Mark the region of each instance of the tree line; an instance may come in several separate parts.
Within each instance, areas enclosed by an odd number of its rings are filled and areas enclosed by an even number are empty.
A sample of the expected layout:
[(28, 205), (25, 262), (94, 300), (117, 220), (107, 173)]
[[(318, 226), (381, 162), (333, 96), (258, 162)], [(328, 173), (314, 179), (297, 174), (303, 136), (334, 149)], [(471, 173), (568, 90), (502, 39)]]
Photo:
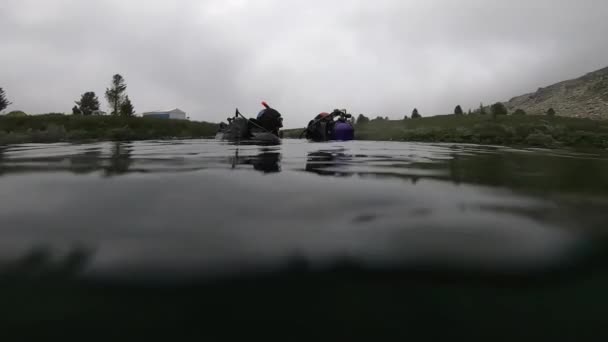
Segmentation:
[[(111, 115), (126, 117), (132, 117), (135, 113), (134, 107), (129, 97), (126, 92), (127, 86), (125, 80), (120, 74), (115, 74), (112, 79), (111, 86), (106, 88), (105, 97), (111, 110)], [(72, 115), (91, 115), (100, 114), (100, 102), (94, 91), (88, 91), (81, 95), (80, 100), (75, 102), (76, 105), (72, 108)], [(4, 89), (0, 87), (0, 112), (9, 107), (12, 103), (8, 99)], [(16, 111), (8, 114), (13, 114), (24, 113), (20, 111)]]
[[(110, 87), (106, 88), (105, 97), (108, 103), (112, 116), (132, 117), (135, 113), (134, 107), (129, 97), (126, 93), (127, 87), (125, 79), (119, 74), (113, 76)], [(95, 92), (89, 91), (82, 94), (80, 100), (75, 102), (76, 105), (72, 108), (72, 115), (84, 115), (86, 116), (100, 113), (100, 102)]]
[[(135, 115), (135, 109), (129, 97), (126, 93), (127, 86), (125, 80), (119, 73), (113, 76), (110, 88), (106, 88), (105, 97), (111, 110), (111, 115), (117, 116), (130, 117)], [(75, 102), (76, 105), (72, 108), (72, 115), (92, 115), (100, 113), (100, 102), (95, 92), (90, 91), (82, 94), (80, 100)], [(497, 102), (489, 107), (490, 114), (494, 117), (510, 114), (507, 108), (502, 102)], [(0, 87), (0, 112), (12, 104), (8, 99), (3, 88)], [(357, 125), (373, 121), (389, 120), (389, 118), (380, 116), (372, 120), (360, 113), (356, 120)], [(488, 114), (485, 106), (481, 103), (479, 109), (474, 112), (469, 108), (468, 115), (475, 114), (485, 115)], [(411, 115), (411, 119), (418, 119), (422, 117), (417, 108), (414, 108)], [(454, 115), (465, 115), (461, 106), (457, 105), (454, 110)], [(516, 109), (511, 115), (528, 115), (523, 109)], [(554, 116), (558, 113), (552, 108), (549, 108), (545, 114), (549, 116)], [(407, 115), (403, 119), (409, 119)]]
[[(508, 108), (501, 102), (497, 102), (489, 107), (489, 112), (493, 117), (504, 115), (510, 115)], [(487, 115), (488, 112), (481, 102), (479, 110), (475, 112), (476, 114)], [(511, 115), (521, 116), (522, 115), (527, 115), (526, 111), (520, 108), (519, 108), (514, 111)], [(548, 116), (554, 116), (558, 113), (553, 109), (555, 108), (550, 108), (544, 113)]]
[[(474, 111), (470, 108), (466, 114), (461, 105), (457, 105), (452, 113), (459, 116), (476, 114), (487, 115), (488, 111), (485, 106), (481, 102), (479, 109)], [(494, 117), (502, 115), (509, 115), (509, 110), (502, 102), (497, 102), (489, 107), (489, 113)], [(356, 124), (363, 124), (372, 121), (385, 121), (389, 120), (388, 117), (384, 118), (379, 116), (375, 119), (371, 119), (360, 113), (356, 120)], [(411, 116), (404, 115), (404, 120), (413, 119), (420, 119), (422, 116), (417, 108), (413, 108)], [(528, 115), (523, 109), (517, 109), (510, 114), (515, 115)], [(555, 116), (556, 112), (553, 108), (549, 108), (545, 114), (549, 116)]]

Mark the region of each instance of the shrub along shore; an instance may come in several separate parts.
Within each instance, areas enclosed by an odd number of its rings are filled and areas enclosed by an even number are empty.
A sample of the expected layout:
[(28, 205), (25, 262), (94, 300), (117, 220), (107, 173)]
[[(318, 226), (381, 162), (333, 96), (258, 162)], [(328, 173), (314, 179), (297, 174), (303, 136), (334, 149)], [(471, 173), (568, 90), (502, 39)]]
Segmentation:
[(125, 140), (139, 140), (181, 138), (204, 138), (214, 136), (219, 125), (210, 123), (181, 120), (172, 120), (152, 118), (109, 116), (86, 116), (78, 115), (46, 114), (44, 115), (16, 116), (0, 116), (0, 144), (33, 143), (44, 143), (76, 141)]
[[(446, 115), (414, 119), (396, 120), (377, 119), (355, 125), (356, 132), (355, 137), (359, 140), (398, 141), (464, 143), (551, 148), (566, 147), (583, 147), (608, 148), (608, 121), (541, 115), (502, 115), (498, 116), (475, 114), (469, 115)], [(290, 138), (298, 138), (304, 129), (293, 129), (284, 131), (284, 136)]]

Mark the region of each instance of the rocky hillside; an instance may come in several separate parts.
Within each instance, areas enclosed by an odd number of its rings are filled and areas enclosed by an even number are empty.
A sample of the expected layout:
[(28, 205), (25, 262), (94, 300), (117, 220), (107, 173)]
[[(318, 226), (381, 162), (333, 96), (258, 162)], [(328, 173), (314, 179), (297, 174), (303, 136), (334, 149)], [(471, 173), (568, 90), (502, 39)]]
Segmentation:
[(516, 97), (505, 103), (510, 112), (519, 108), (524, 110), (530, 114), (545, 114), (549, 108), (553, 108), (557, 114), (563, 116), (599, 119), (608, 119), (608, 67), (585, 75), (577, 79), (561, 82), (545, 88), (540, 88), (537, 92)]

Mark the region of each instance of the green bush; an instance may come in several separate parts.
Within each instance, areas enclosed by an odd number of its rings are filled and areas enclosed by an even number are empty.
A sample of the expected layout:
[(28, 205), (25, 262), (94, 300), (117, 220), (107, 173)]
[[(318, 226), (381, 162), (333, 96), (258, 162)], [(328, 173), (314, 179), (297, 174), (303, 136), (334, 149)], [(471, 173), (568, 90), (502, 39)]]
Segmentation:
[(22, 111), (16, 110), (17, 111), (12, 111), (6, 114), (6, 117), (23, 117), (28, 115), (26, 113)]
[(488, 143), (497, 142), (501, 143), (505, 141), (510, 134), (510, 132), (503, 125), (496, 123), (491, 123), (489, 122), (484, 124), (475, 126), (474, 131), (479, 137), (482, 141), (487, 141)]
[(38, 143), (47, 143), (65, 141), (67, 140), (67, 132), (64, 126), (54, 125), (56, 124), (49, 124), (44, 130), (40, 130), (34, 131), (29, 132), (31, 142)]
[(527, 114), (524, 110), (520, 109), (515, 110), (512, 115), (520, 116), (523, 115), (527, 115)]
[(0, 131), (0, 145), (7, 144), (17, 144), (30, 142), (29, 135), (24, 133), (19, 133), (9, 132), (9, 133), (2, 131)]
[(508, 111), (506, 107), (503, 103), (497, 102), (491, 106), (491, 112), (493, 116), (506, 115), (508, 114)]
[(540, 133), (535, 133), (531, 134), (526, 137), (525, 142), (527, 145), (539, 147), (544, 147), (548, 148), (556, 146), (556, 142), (554, 138), (550, 135), (545, 134), (538, 132)]
[(80, 141), (91, 140), (96, 138), (95, 132), (88, 131), (83, 129), (76, 129), (78, 130), (73, 130), (67, 133), (67, 139), (71, 141)]
[(114, 128), (109, 130), (107, 134), (107, 135), (111, 140), (116, 141), (121, 141), (130, 140), (134, 139), (135, 134), (134, 133), (129, 127), (122, 127), (120, 128)]
[(585, 146), (593, 146), (599, 144), (601, 144), (607, 135), (603, 134), (601, 135), (597, 135), (590, 132), (584, 131), (576, 131), (570, 133), (566, 138), (568, 143), (572, 145)]

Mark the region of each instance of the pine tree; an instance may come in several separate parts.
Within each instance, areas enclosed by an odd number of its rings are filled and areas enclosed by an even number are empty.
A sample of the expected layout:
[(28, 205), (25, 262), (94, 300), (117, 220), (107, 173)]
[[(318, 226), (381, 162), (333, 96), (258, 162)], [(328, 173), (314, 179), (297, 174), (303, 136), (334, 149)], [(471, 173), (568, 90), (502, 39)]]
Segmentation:
[(120, 113), (121, 106), (124, 100), (125, 92), (127, 87), (124, 79), (119, 73), (113, 76), (111, 88), (107, 88), (105, 95), (107, 100), (112, 111), (111, 114), (114, 115), (119, 115)]
[(12, 104), (7, 98), (3, 88), (0, 87), (0, 112), (2, 111)]
[(480, 107), (479, 112), (481, 115), (485, 115), (486, 113), (485, 106), (484, 108), (483, 103), (480, 103)]
[(94, 92), (87, 92), (83, 94), (82, 93), (80, 101), (75, 102), (78, 106), (81, 115), (91, 115), (95, 111), (100, 110), (100, 104), (98, 98)]
[(128, 96), (129, 95), (127, 95), (120, 108), (120, 116), (126, 117), (130, 117), (134, 116), (135, 112), (134, 107), (131, 102)]
[(418, 108), (414, 108), (414, 109), (411, 116), (412, 119), (417, 119), (422, 117), (419, 113), (417, 109)]
[(554, 116), (556, 115), (556, 111), (552, 108), (549, 108), (549, 109), (546, 114), (549, 116)]
[(455, 107), (454, 114), (457, 115), (463, 115), (464, 113), (460, 105), (458, 105)]

